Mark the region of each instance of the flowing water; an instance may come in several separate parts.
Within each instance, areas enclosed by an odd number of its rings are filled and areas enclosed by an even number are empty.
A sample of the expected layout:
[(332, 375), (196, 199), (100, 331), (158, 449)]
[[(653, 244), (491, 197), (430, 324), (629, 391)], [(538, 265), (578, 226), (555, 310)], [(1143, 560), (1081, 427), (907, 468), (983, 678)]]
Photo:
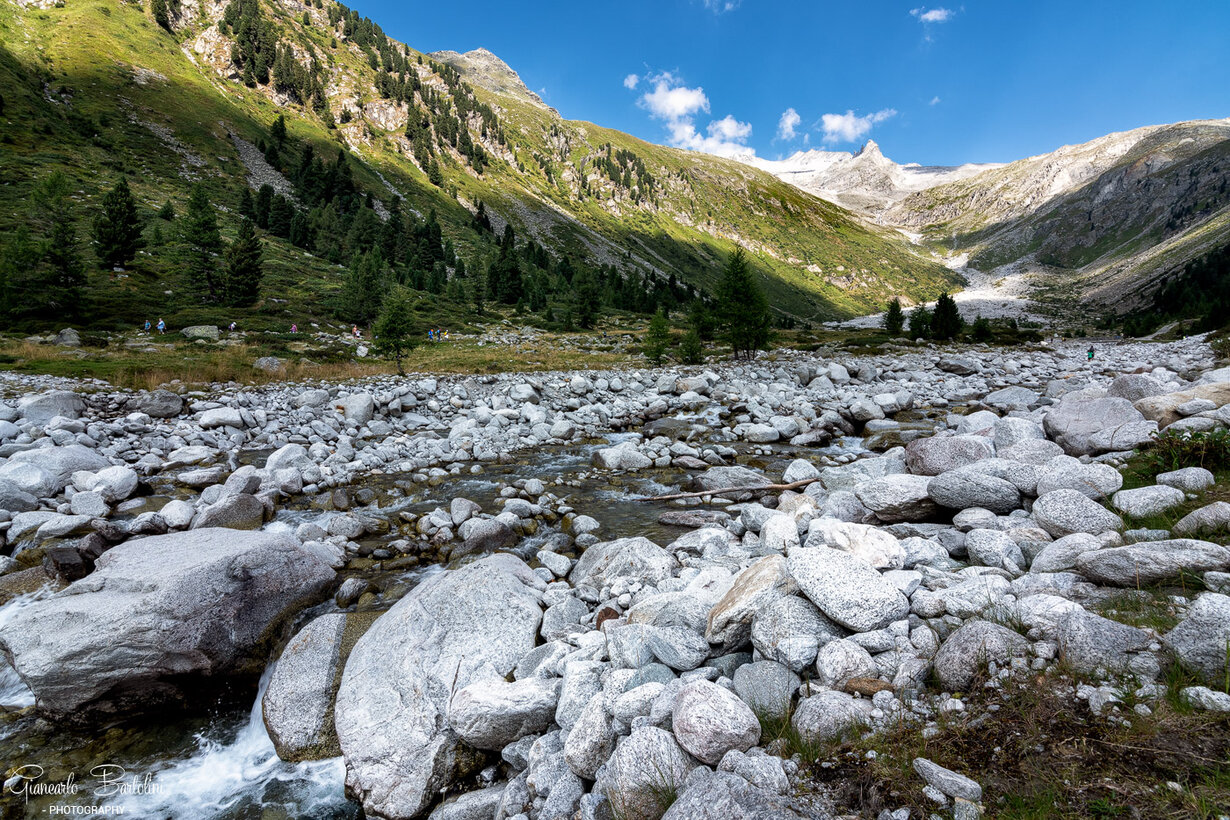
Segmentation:
[[(78, 791), (70, 796), (12, 793), (24, 784), (10, 777), (0, 803), (3, 817), (47, 817), (53, 806), (96, 807), (90, 815), (153, 818), (212, 818), (273, 820), (306, 817), (335, 820), (361, 817), (359, 806), (345, 797), (342, 758), (293, 764), (279, 760), (262, 721), (260, 701), (272, 670), (272, 661), (259, 682), (234, 681), (196, 713), (107, 728), (87, 735), (47, 724), (33, 715), (34, 697), (8, 665), (0, 659), (0, 757), (5, 761), (6, 775), (23, 766), (29, 783), (71, 783)], [(485, 465), (480, 473), (452, 475), (435, 484), (409, 482), (407, 476), (383, 476), (367, 483), (377, 498), (365, 512), (388, 519), (391, 533), (368, 541), (377, 546), (396, 538), (400, 512), (424, 514), (461, 495), (495, 511), (501, 487), (519, 478), (536, 477), (567, 504), (599, 521), (603, 538), (643, 535), (664, 545), (687, 530), (657, 522), (666, 505), (637, 502), (636, 497), (677, 491), (687, 474), (673, 467), (617, 477), (594, 473), (589, 466), (595, 450), (626, 440), (630, 434), (611, 434), (604, 439), (569, 446), (547, 447), (516, 456), (512, 464)], [(861, 441), (847, 438), (822, 449), (772, 445), (741, 448), (739, 463), (760, 469), (773, 479), (797, 456), (861, 456)], [(370, 578), (382, 589), (373, 611), (385, 610), (427, 575), (444, 570), (440, 565), (399, 567), (390, 571), (371, 561), (341, 573)], [(300, 498), (278, 512), (266, 529), (288, 531), (304, 521), (322, 522), (335, 513), (313, 509), (311, 499)], [(555, 530), (543, 526), (537, 534), (523, 539), (513, 550), (529, 561)], [(0, 609), (0, 626), (19, 609), (52, 592), (47, 588), (17, 597)], [(184, 494), (168, 485), (149, 501), (155, 510), (168, 498)], [(329, 600), (300, 616), (299, 624), (338, 607)], [(116, 794), (116, 780), (125, 786)]]

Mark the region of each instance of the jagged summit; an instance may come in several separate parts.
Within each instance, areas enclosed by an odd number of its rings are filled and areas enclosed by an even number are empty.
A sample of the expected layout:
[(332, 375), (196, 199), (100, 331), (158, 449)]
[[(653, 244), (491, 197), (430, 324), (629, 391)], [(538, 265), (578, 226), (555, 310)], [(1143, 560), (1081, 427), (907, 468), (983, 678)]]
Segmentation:
[(968, 164), (957, 167), (923, 166), (914, 163), (901, 165), (884, 156), (880, 147), (874, 140), (868, 140), (855, 154), (814, 149), (799, 152), (786, 159), (778, 161), (755, 159), (748, 162), (800, 188), (837, 204), (875, 217), (911, 194), (936, 186), (961, 180), (998, 166), (989, 164)]
[(883, 157), (881, 150), (877, 143), (873, 140), (868, 140), (858, 152), (856, 156), (872, 158), (877, 157)]
[(438, 61), (452, 66), (462, 73), (468, 81), (493, 92), (516, 96), (544, 107), (548, 107), (537, 94), (529, 89), (517, 73), (499, 57), (485, 48), (480, 47), (465, 53), (448, 50), (433, 52), (429, 56)]

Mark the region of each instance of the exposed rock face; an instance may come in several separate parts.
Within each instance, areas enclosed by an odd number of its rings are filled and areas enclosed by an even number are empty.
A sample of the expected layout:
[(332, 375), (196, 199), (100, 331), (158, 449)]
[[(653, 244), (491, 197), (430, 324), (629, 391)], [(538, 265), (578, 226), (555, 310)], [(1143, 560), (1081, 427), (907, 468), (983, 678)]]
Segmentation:
[(39, 712), (54, 720), (77, 720), (147, 711), (181, 699), (204, 680), (257, 671), (265, 659), (259, 652), (273, 629), (288, 615), (319, 597), (334, 578), (334, 571), (285, 535), (205, 529), (129, 541), (101, 555), (93, 573), (57, 594), (17, 612), (0, 633), (0, 648), (35, 695)]
[(453, 691), (476, 682), (503, 679), (534, 646), (542, 612), (538, 588), (544, 585), (521, 560), (503, 553), (479, 560), (458, 570), (430, 577), (385, 613), (358, 642), (345, 668), (335, 711), (338, 738), (346, 760), (348, 792), (360, 799), (369, 813), (388, 818), (416, 818), (426, 811), (440, 791), (471, 768), (473, 759), (448, 723), (448, 700)]

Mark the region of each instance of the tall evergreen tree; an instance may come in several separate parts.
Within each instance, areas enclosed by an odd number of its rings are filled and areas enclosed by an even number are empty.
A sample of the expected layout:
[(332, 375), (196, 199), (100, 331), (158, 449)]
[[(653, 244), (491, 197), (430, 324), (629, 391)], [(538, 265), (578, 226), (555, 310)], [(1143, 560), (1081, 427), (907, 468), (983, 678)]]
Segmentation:
[(275, 144), (280, 148), (285, 143), (287, 136), (287, 132), (284, 115), (280, 113), (270, 127), (270, 135)]
[(121, 178), (113, 189), (103, 197), (100, 211), (94, 219), (93, 232), (97, 256), (102, 267), (122, 267), (131, 261), (144, 244), (141, 234), (142, 230), (136, 204), (125, 178)]
[(931, 336), (936, 339), (952, 339), (961, 333), (964, 323), (954, 299), (946, 292), (941, 294), (937, 300), (931, 323)]
[(367, 324), (377, 316), (382, 301), (384, 288), (384, 261), (378, 247), (367, 252), (356, 254), (352, 259), (343, 287), (341, 297), (342, 319), (357, 324)]
[(26, 275), (22, 295), (23, 302), (55, 311), (78, 312), (85, 280), (85, 269), (78, 243), (76, 224), (76, 207), (71, 198), (71, 184), (64, 173), (56, 170), (40, 181), (32, 196), (33, 215), (42, 232), (42, 240), (38, 245), (38, 257), (40, 263), (34, 276)]
[(273, 198), (268, 219), (268, 229), (275, 237), (288, 238), (291, 232), (291, 224), (296, 211), (284, 195), (278, 194)]
[(26, 281), (32, 271), (36, 269), (40, 261), (42, 254), (39, 244), (33, 240), (27, 227), (22, 225), (8, 235), (0, 246), (0, 317), (8, 317), (19, 303), (27, 303), (24, 292)]
[(883, 320), (883, 324), (885, 329), (890, 336), (899, 336), (903, 330), (905, 318), (902, 309), (899, 297), (894, 297), (888, 304)]
[(399, 375), (404, 375), (402, 360), (405, 354), (412, 350), (417, 345), (417, 332), (415, 326), (410, 292), (401, 287), (396, 287), (385, 299), (374, 328), (376, 348), (383, 355), (392, 356), (395, 360)]
[(254, 207), (254, 222), (257, 227), (263, 230), (268, 229), (268, 220), (274, 197), (274, 190), (270, 184), (263, 184), (258, 191)]
[(488, 273), (480, 263), (475, 268), (475, 275), (471, 277), (470, 286), (472, 299), (476, 313), (480, 316), (485, 315), (485, 304), (488, 287)]
[(499, 253), (488, 273), (488, 285), (490, 294), (496, 301), (511, 305), (516, 304), (523, 296), (523, 284), (522, 273), (515, 249), (515, 233), (511, 225), (507, 223), (501, 242)]
[(589, 268), (585, 267), (573, 277), (572, 283), (573, 305), (573, 317), (578, 326), (584, 329), (591, 329), (595, 326), (601, 307), (601, 292), (596, 278)]
[(255, 212), (255, 205), (250, 188), (245, 185), (242, 190), (238, 207), (238, 214), (241, 218), (245, 218), (255, 222), (256, 217)]
[(193, 185), (184, 218), (180, 221), (181, 237), (185, 247), (186, 266), (195, 287), (212, 301), (221, 298), (221, 281), (218, 270), (219, 256), (224, 248), (217, 222), (215, 210), (204, 184), (199, 182)]
[(251, 305), (257, 300), (263, 275), (262, 249), (260, 240), (256, 235), (254, 225), (245, 219), (240, 222), (237, 238), (226, 250), (226, 279), (227, 301), (230, 305), (241, 306)]
[(703, 300), (698, 297), (693, 299), (688, 308), (688, 323), (691, 329), (695, 331), (699, 339), (703, 341), (709, 341), (713, 339), (716, 326), (716, 319)]
[(908, 327), (910, 337), (915, 339), (924, 338), (929, 338), (931, 334), (932, 312), (923, 305), (919, 305), (910, 313)]
[(717, 291), (718, 311), (723, 331), (735, 357), (752, 358), (757, 350), (768, 349), (771, 317), (765, 296), (756, 284), (742, 248), (738, 247), (730, 257)]

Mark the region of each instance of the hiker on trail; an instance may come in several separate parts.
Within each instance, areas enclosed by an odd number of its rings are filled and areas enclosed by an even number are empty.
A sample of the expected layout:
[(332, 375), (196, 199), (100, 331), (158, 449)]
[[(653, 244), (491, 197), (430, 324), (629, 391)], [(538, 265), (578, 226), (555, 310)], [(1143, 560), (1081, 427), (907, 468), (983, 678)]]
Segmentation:
[(151, 322), (147, 319), (144, 324), (144, 332), (148, 334), (152, 327)]
[(291, 333), (296, 333), (298, 332), (297, 323), (293, 323), (291, 327)]
[(357, 339), (362, 337), (356, 323), (356, 325), (352, 325), (352, 333), (353, 337)]
[(231, 333), (235, 331), (237, 326), (236, 322), (232, 321), (229, 326), (228, 329)]
[(1094, 347), (1091, 345), (1087, 352), (1088, 360), (1091, 361), (1094, 359), (1095, 353)]
[(165, 321), (160, 317), (156, 326), (160, 334), (165, 334), (166, 326)]

